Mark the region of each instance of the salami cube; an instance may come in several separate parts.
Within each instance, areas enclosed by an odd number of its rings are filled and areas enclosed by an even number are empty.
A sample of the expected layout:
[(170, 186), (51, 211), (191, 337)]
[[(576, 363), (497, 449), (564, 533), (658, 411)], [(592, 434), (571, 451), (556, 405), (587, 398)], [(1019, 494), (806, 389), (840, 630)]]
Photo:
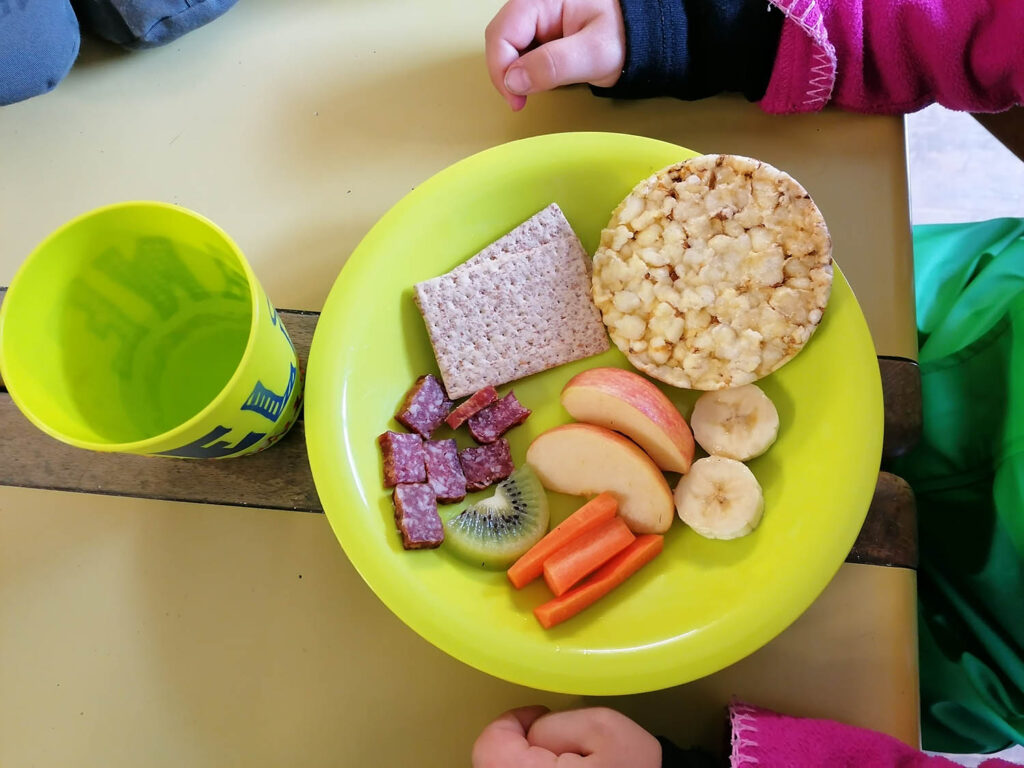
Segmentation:
[(395, 487), (393, 493), (393, 501), (395, 509), (395, 521), (402, 536), (403, 546), (406, 550), (433, 548), (439, 547), (444, 539), (444, 531), (442, 522), (438, 512), (436, 498), (432, 488), (425, 482), (415, 484), (400, 484)]
[(395, 417), (397, 421), (428, 440), (434, 431), (443, 423), (451, 409), (452, 404), (440, 382), (433, 376), (428, 374), (419, 378), (408, 392), (402, 405)]
[(497, 392), (494, 386), (489, 385), (474, 394), (451, 412), (445, 420), (450, 428), (456, 429), (472, 416), (493, 403), (497, 400)]
[(425, 457), (422, 438), (415, 434), (399, 433), (388, 431), (378, 437), (383, 460), (384, 487), (393, 487), (402, 483), (420, 483), (426, 481)]
[(427, 441), (424, 445), (427, 481), (434, 491), (438, 501), (442, 503), (451, 503), (460, 501), (466, 496), (466, 480), (459, 460), (456, 442), (453, 438), (437, 441)]
[(480, 411), (468, 420), (469, 430), (474, 439), (481, 444), (492, 443), (508, 430), (524, 422), (532, 412), (520, 404), (512, 391), (505, 397)]
[(467, 448), (460, 452), (459, 457), (466, 480), (467, 490), (473, 491), (481, 490), (508, 477), (514, 469), (510, 448), (508, 441), (502, 438), (495, 442), (477, 447)]

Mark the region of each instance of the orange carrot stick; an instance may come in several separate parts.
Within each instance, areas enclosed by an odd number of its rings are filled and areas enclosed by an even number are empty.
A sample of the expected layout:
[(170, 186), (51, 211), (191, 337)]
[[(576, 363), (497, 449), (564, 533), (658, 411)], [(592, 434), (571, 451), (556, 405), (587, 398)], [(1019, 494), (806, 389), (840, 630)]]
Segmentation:
[(553, 529), (518, 559), (508, 570), (508, 578), (518, 590), (542, 574), (544, 561), (570, 541), (591, 530), (615, 516), (618, 507), (616, 498), (612, 494), (605, 492), (586, 503)]
[(632, 543), (635, 537), (621, 518), (615, 517), (593, 530), (578, 537), (557, 551), (543, 562), (543, 570), (545, 581), (555, 596), (560, 595), (605, 563)]
[(534, 609), (535, 616), (543, 627), (547, 629), (574, 616), (620, 585), (630, 576), (657, 556), (663, 549), (663, 536), (654, 534), (639, 535), (634, 542), (595, 572), (590, 578), (564, 594), (549, 601)]

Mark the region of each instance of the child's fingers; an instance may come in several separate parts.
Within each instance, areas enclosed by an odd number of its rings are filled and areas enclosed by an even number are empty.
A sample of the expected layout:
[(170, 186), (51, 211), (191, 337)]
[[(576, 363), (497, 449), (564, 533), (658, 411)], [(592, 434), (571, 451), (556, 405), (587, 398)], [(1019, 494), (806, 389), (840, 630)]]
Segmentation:
[(601, 734), (600, 729), (602, 722), (601, 716), (596, 715), (597, 709), (580, 709), (551, 713), (537, 719), (529, 729), (526, 738), (531, 745), (542, 747), (558, 755), (575, 753), (585, 755), (596, 751), (600, 745)]
[(637, 768), (653, 768), (661, 764), (661, 751), (659, 742), (640, 726), (622, 714), (608, 708), (590, 708), (547, 714), (537, 719), (529, 729), (526, 738), (529, 743), (560, 756), (559, 766), (573, 764), (573, 760), (567, 756), (577, 755), (592, 756), (586, 765), (605, 766), (631, 765)]
[(548, 712), (548, 708), (541, 706), (533, 706), (515, 709), (504, 713), (483, 730), (474, 745), (472, 752), (472, 763), (475, 768), (503, 768), (517, 766), (525, 768), (535, 765), (539, 768), (543, 765), (537, 758), (544, 757), (538, 753), (543, 751), (532, 748), (526, 738), (526, 733), (537, 719)]
[(521, 108), (525, 101), (522, 97), (510, 93), (504, 85), (504, 77), (508, 67), (520, 56), (520, 51), (527, 48), (535, 39), (540, 19), (540, 10), (535, 0), (509, 0), (500, 10), (488, 25), (485, 31), (485, 45), (487, 66), (493, 85), (506, 99), (515, 110)]
[(569, 37), (553, 40), (523, 55), (509, 66), (504, 75), (504, 90), (511, 94), (525, 95), (548, 90), (564, 85), (591, 82), (596, 84), (617, 74), (616, 67), (604, 50), (599, 32), (588, 26), (579, 32)]

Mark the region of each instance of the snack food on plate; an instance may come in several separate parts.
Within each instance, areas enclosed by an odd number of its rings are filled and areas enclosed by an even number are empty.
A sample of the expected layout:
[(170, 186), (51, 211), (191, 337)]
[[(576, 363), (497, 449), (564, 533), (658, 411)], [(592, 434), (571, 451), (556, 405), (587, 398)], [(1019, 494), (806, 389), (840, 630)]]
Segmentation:
[(549, 588), (556, 596), (562, 594), (631, 544), (636, 538), (620, 517), (614, 517), (600, 526), (579, 536), (554, 553), (543, 562), (544, 579)]
[(505, 568), (534, 545), (546, 533), (549, 522), (549, 510), (547, 497), (536, 475), (528, 466), (523, 466), (498, 485), (493, 496), (479, 501), (445, 523), (447, 538), (446, 546), (471, 563), (490, 568)]
[(741, 461), (747, 461), (763, 454), (777, 439), (779, 428), (779, 416), (774, 404), (755, 384), (748, 384), (741, 387), (704, 393), (696, 402), (691, 417), (691, 423), (696, 440), (707, 453)]
[(378, 437), (382, 454), (384, 482), (385, 487), (393, 487), (401, 483), (419, 483), (426, 480), (425, 459), (422, 439), (417, 434), (401, 433), (387, 431)]
[(401, 534), (404, 549), (415, 549), (436, 548), (444, 541), (444, 529), (438, 512), (435, 494), (432, 488), (426, 483), (398, 484), (393, 491), (393, 500), (396, 524)]
[(513, 472), (514, 466), (509, 444), (506, 439), (502, 438), (494, 442), (477, 447), (466, 448), (460, 452), (459, 457), (466, 480), (466, 488), (470, 491), (482, 490), (497, 482), (506, 478)]
[(434, 376), (428, 374), (418, 378), (407, 394), (403, 403), (395, 417), (397, 421), (428, 440), (434, 431), (442, 424), (452, 408), (452, 404), (440, 383)]
[(689, 473), (680, 479), (674, 494), (678, 516), (699, 534), (710, 539), (732, 539), (747, 535), (759, 525), (764, 511), (764, 499), (760, 485), (751, 471), (746, 465), (736, 460), (717, 456), (711, 456), (695, 461)]
[[(508, 441), (499, 436), (523, 421), (531, 414), (511, 393), (499, 400), (493, 387), (485, 387), (455, 409), (441, 385), (431, 374), (418, 378), (407, 394), (396, 419), (420, 434), (388, 431), (379, 436), (385, 487), (394, 487), (392, 495), (396, 521), (406, 549), (436, 548), (445, 540), (437, 503), (449, 504), (463, 500), (468, 492), (482, 490), (509, 477), (515, 469)], [(455, 427), (476, 416), (475, 438), (488, 441), (483, 445), (458, 452), (456, 439), (424, 440), (419, 434), (431, 435), (445, 420)], [(495, 495), (495, 499), (514, 500), (521, 496), (514, 481), (511, 488)], [(547, 528), (547, 499), (543, 497), (543, 530), (526, 544), (524, 552)], [(527, 481), (543, 495), (543, 490), (532, 471), (528, 471)], [(526, 494), (533, 506), (539, 505), (530, 494)], [(515, 546), (501, 551), (515, 552)], [(520, 503), (511, 505), (520, 512)]]
[(451, 429), (456, 429), (471, 417), (497, 400), (497, 392), (494, 386), (488, 385), (475, 393), (461, 404), (453, 409), (445, 421)]
[(423, 446), (425, 460), (427, 481), (435, 493), (437, 500), (442, 503), (453, 503), (462, 500), (466, 495), (466, 480), (458, 456), (456, 441), (452, 438), (438, 441), (426, 441)]
[(454, 269), (456, 273), (464, 269), (471, 269), (478, 262), (495, 259), (501, 254), (511, 254), (524, 252), (543, 245), (563, 240), (568, 241), (571, 253), (582, 260), (589, 276), (591, 261), (558, 204), (552, 203)]
[(468, 420), (468, 428), (471, 435), (477, 442), (482, 444), (494, 442), (512, 427), (522, 424), (532, 412), (523, 406), (511, 391), (505, 397), (490, 405), (480, 411)]
[(594, 258), (593, 296), (613, 340), (636, 368), (666, 383), (685, 388), (711, 390), (748, 384), (778, 369), (802, 349), (822, 319), (832, 284), (831, 241), (822, 215), (802, 186), (786, 173), (758, 160), (728, 155), (704, 155), (671, 166), (640, 182), (614, 211)]
[(649, 534), (639, 536), (626, 548), (603, 565), (588, 578), (565, 593), (535, 608), (533, 612), (540, 623), (546, 630), (576, 615), (616, 588), (653, 559), (663, 550), (664, 536)]
[(489, 385), (498, 385), (605, 351), (609, 343), (599, 312), (590, 299), (589, 262), (576, 237), (560, 232), (538, 245), (536, 233), (517, 235), (519, 228), (447, 274), (415, 285), (415, 298), (426, 325), (440, 371), (449, 395), (458, 399)]
[(510, 582), (519, 590), (542, 574), (544, 562), (557, 551), (578, 537), (597, 528), (615, 516), (619, 505), (612, 494), (604, 492), (589, 501), (550, 531), (539, 541), (519, 558), (508, 570), (507, 574)]
[(662, 470), (684, 473), (688, 471), (693, 459), (695, 444), (690, 428), (679, 411), (658, 387), (639, 374), (618, 368), (600, 367), (583, 371), (572, 378), (563, 389), (561, 396), (562, 405), (575, 419), (617, 431), (634, 440), (654, 461)]
[(632, 441), (604, 427), (580, 423), (571, 423), (555, 427), (536, 437), (527, 450), (526, 460), (535, 470), (546, 488), (555, 492), (587, 496), (609, 491), (617, 498), (619, 513), (634, 533), (664, 533), (672, 525), (675, 509), (672, 493), (662, 472), (648, 455)]

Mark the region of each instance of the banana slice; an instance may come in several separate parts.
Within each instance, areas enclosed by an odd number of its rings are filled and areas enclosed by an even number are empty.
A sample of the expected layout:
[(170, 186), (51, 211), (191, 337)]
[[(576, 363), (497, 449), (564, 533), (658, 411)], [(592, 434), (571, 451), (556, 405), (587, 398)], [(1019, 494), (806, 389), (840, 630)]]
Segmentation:
[(688, 473), (681, 478), (674, 492), (675, 504), (679, 517), (699, 534), (710, 539), (733, 539), (747, 535), (755, 529), (763, 516), (764, 502), (761, 487), (752, 472), (742, 462), (718, 456), (710, 456), (696, 461)]
[(776, 441), (779, 428), (779, 418), (774, 403), (755, 385), (749, 384), (737, 388), (711, 391), (706, 393), (697, 400), (691, 418), (691, 428), (695, 439), (708, 454), (743, 461), (760, 456)]

